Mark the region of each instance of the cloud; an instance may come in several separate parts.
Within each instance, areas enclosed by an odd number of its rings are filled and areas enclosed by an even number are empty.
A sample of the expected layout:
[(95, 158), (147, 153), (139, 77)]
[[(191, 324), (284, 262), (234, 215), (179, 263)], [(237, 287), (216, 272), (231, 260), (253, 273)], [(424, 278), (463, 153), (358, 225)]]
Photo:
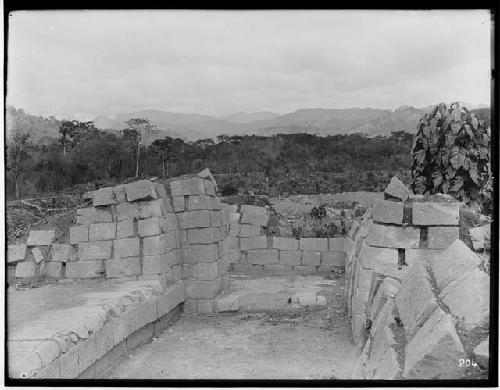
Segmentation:
[(32, 113), (90, 119), (98, 115), (112, 116), (145, 108), (219, 115), (240, 111), (272, 110), (283, 113), (306, 107), (340, 108), (353, 106), (391, 108), (406, 104), (423, 106), (440, 101), (449, 102), (458, 98), (476, 104), (490, 102), (490, 14), (485, 11), (47, 11), (37, 12), (17, 12), (10, 16), (7, 102)]

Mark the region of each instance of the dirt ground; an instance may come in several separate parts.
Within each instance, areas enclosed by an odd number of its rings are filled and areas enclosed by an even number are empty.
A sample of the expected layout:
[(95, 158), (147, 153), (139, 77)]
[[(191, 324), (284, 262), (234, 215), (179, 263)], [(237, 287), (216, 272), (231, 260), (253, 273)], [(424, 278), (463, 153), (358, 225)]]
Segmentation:
[(139, 347), (129, 355), (121, 359), (103, 378), (166, 379), (349, 379), (355, 364), (355, 351), (350, 326), (347, 322), (341, 287), (342, 283), (339, 279), (337, 283), (326, 285), (319, 293), (326, 297), (328, 304), (318, 308), (287, 312), (279, 311), (226, 313), (210, 316), (183, 314), (176, 323), (151, 342)]

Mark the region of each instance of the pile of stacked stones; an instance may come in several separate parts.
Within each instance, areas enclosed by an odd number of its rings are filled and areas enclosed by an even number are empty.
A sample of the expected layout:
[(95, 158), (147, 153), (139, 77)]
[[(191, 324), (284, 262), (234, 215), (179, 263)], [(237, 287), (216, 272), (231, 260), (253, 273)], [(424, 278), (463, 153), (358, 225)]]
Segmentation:
[(386, 199), (377, 203), (366, 212), (361, 223), (351, 229), (346, 260), (346, 300), (354, 338), (360, 353), (353, 379), (435, 379), (466, 378), (474, 370), (488, 366), (489, 276), (482, 270), (480, 258), (458, 238), (459, 204), (448, 196), (426, 197), (412, 195), (398, 179), (394, 177), (385, 192)]

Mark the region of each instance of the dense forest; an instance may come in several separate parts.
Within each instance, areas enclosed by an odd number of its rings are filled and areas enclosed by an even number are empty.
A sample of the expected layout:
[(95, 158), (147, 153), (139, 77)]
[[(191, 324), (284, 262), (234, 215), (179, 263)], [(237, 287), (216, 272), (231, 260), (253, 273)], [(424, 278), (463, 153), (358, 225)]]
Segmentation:
[(215, 174), (223, 190), (230, 192), (240, 189), (271, 194), (316, 193), (362, 190), (377, 190), (396, 171), (408, 171), (412, 167), (410, 154), (412, 135), (402, 131), (394, 132), (389, 136), (368, 137), (362, 134), (338, 135), (322, 137), (305, 133), (291, 134), (280, 134), (268, 137), (255, 135), (235, 136), (220, 135), (215, 139), (203, 139), (191, 142), (169, 137), (156, 140), (152, 143), (147, 142), (147, 135), (152, 128), (147, 119), (138, 118), (128, 121), (123, 131), (112, 133), (97, 129), (92, 122), (63, 121), (59, 123), (59, 141), (50, 143), (38, 142), (21, 128), (12, 130), (12, 136), (7, 139), (7, 163), (6, 188), (9, 199), (59, 191), (77, 185), (92, 183), (98, 186), (121, 182), (134, 177), (171, 177), (199, 171), (207, 167)]

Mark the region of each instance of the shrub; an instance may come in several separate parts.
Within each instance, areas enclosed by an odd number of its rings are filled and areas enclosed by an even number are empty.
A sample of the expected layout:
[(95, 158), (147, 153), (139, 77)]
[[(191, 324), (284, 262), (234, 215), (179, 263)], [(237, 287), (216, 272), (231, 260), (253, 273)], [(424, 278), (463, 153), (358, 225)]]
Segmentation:
[(224, 196), (230, 196), (238, 194), (238, 190), (233, 184), (229, 183), (223, 186), (221, 190), (221, 195)]

